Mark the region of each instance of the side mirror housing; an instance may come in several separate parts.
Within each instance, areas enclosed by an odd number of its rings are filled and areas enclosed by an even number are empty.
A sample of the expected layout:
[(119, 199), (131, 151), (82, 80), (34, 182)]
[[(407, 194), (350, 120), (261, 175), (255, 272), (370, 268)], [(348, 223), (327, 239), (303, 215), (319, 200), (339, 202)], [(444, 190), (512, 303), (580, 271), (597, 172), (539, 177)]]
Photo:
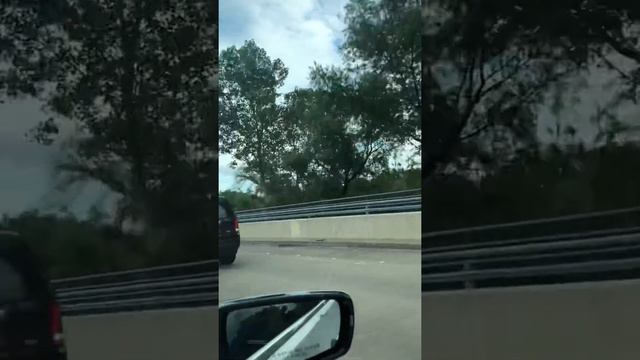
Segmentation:
[(219, 307), (220, 331), (219, 347), (221, 360), (325, 360), (336, 359), (348, 352), (352, 342), (355, 320), (353, 303), (350, 297), (343, 292), (329, 291), (318, 291), (269, 295), (229, 301), (224, 303)]

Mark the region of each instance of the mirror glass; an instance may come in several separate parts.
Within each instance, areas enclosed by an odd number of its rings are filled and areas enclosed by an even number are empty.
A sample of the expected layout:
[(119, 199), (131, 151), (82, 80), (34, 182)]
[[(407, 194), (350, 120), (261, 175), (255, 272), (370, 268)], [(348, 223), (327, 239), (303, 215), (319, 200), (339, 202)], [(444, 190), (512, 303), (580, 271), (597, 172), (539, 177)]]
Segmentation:
[(339, 302), (329, 299), (318, 301), (292, 302), (271, 305), (238, 309), (229, 313), (226, 324), (226, 335), (229, 359), (238, 360), (302, 360), (311, 358), (333, 348), (337, 344), (340, 333), (341, 318)]

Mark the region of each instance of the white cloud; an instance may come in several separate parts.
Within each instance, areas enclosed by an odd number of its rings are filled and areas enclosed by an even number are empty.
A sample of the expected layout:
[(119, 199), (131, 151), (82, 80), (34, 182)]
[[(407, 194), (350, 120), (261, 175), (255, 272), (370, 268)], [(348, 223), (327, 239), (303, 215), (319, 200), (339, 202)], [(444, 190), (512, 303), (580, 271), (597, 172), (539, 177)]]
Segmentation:
[(292, 0), (282, 1), (260, 0), (221, 0), (220, 5), (220, 50), (232, 45), (240, 46), (247, 40), (254, 39), (259, 46), (265, 49), (272, 59), (280, 58), (289, 69), (289, 76), (282, 91), (289, 91), (296, 87), (307, 86), (309, 69), (315, 62), (325, 65), (338, 64), (342, 61), (336, 45), (341, 42), (344, 25), (341, 18), (346, 0)]
[[(0, 214), (6, 213), (11, 215), (15, 215), (23, 211), (35, 208), (42, 210), (55, 211), (60, 205), (67, 204), (76, 215), (83, 216), (91, 205), (95, 204), (101, 197), (110, 195), (109, 191), (96, 182), (89, 182), (82, 191), (70, 191), (64, 194), (54, 192), (55, 183), (54, 174), (55, 159), (60, 157), (61, 153), (58, 145), (43, 146), (29, 141), (25, 135), (41, 121), (47, 120), (48, 115), (42, 111), (43, 103), (37, 100), (26, 98), (27, 99), (7, 101), (0, 105), (0, 200)], [(61, 123), (61, 133), (66, 135), (69, 126)]]
[(237, 190), (246, 191), (253, 188), (254, 185), (248, 182), (240, 182), (236, 181), (236, 172), (231, 166), (233, 159), (231, 155), (227, 154), (221, 154), (219, 158), (218, 169), (219, 191), (230, 190), (230, 189)]
[(218, 159), (218, 168), (219, 190), (224, 190), (232, 188), (234, 184), (235, 180), (235, 172), (230, 166), (231, 160), (231, 156), (225, 154), (221, 154)]
[[(324, 65), (337, 65), (341, 63), (341, 56), (336, 45), (342, 43), (344, 25), (341, 17), (347, 0), (220, 0), (220, 50), (233, 45), (239, 47), (246, 41), (252, 39), (273, 59), (280, 58), (289, 69), (289, 76), (280, 92), (288, 92), (295, 88), (308, 86), (309, 69), (315, 62)], [(232, 188), (234, 184), (235, 171), (228, 167), (230, 157), (221, 156), (219, 164), (219, 188), (223, 190)]]

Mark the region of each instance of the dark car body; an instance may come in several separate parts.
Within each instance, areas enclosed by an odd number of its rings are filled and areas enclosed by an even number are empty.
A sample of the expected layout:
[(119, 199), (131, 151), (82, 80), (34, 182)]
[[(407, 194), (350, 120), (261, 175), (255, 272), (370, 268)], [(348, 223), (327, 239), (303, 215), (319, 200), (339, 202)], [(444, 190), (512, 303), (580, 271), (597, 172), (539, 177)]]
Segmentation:
[(221, 264), (230, 264), (234, 262), (240, 243), (240, 236), (238, 219), (229, 202), (223, 198), (219, 198), (218, 213), (218, 233), (219, 255)]
[(0, 230), (0, 359), (23, 360), (61, 360), (66, 359), (66, 354), (63, 335), (60, 309), (50, 288), (49, 284), (33, 254), (17, 233)]

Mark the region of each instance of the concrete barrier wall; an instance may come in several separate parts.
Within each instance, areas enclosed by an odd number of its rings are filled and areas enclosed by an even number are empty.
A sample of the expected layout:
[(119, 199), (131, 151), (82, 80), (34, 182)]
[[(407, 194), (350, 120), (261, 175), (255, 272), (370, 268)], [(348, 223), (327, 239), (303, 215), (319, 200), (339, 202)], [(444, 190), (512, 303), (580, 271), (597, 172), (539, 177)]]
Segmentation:
[(355, 242), (412, 244), (421, 245), (421, 212), (412, 212), (410, 213), (383, 214), (303, 219), (273, 221), (250, 223), (240, 223), (240, 231), (242, 240), (267, 241), (285, 241), (290, 240), (340, 242)]
[(638, 339), (640, 327), (640, 280), (556, 286), (539, 286), (513, 289), (463, 291), (422, 294), (422, 358), (433, 360), (540, 360), (595, 360), (599, 359), (622, 360), (640, 360), (640, 343)]
[(178, 359), (201, 360), (214, 360), (218, 358), (218, 307), (203, 307), (202, 308), (131, 312), (114, 314), (64, 317), (63, 322), (69, 360), (174, 360)]

